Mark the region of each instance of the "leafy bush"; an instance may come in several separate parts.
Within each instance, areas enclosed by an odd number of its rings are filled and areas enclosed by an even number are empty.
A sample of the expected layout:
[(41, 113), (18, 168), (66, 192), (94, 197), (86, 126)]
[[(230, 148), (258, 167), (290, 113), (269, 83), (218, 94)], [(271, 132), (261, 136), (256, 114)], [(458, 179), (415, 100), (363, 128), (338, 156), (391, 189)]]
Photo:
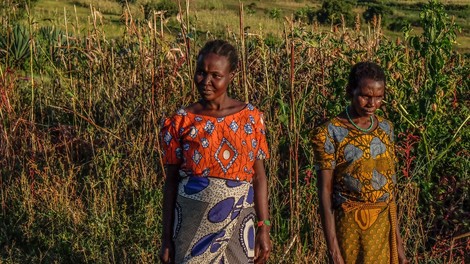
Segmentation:
[(30, 47), (30, 34), (27, 28), (20, 24), (16, 24), (11, 28), (9, 28), (0, 35), (0, 58), (4, 65), (8, 65), (14, 68), (18, 67), (21, 68), (25, 68), (25, 63), (27, 63), (29, 58), (31, 54)]
[(352, 9), (352, 5), (351, 1), (335, 0), (324, 0), (320, 10), (318, 11), (317, 16), (318, 21), (323, 24), (333, 23), (334, 24), (341, 24), (341, 16), (343, 16), (347, 24), (351, 24), (354, 20), (354, 16), (351, 11)]
[(282, 39), (281, 39), (273, 34), (272, 33), (268, 33), (264, 39), (264, 44), (269, 47), (272, 48), (278, 47), (282, 42)]
[(277, 19), (281, 18), (282, 14), (282, 10), (279, 8), (272, 8), (267, 11), (268, 15), (271, 19)]
[(166, 11), (165, 15), (166, 17), (170, 17), (176, 15), (179, 11), (178, 6), (176, 2), (171, 0), (160, 0), (159, 2), (155, 2), (153, 1), (149, 2), (144, 5), (144, 11), (146, 19), (148, 19), (152, 17), (152, 13), (155, 11)]
[(305, 7), (304, 7), (295, 11), (294, 15), (294, 19), (298, 21), (303, 21), (301, 22), (312, 24), (314, 21), (316, 16), (316, 12), (314, 8), (309, 6)]
[[(393, 102), (401, 102), (396, 105), (396, 119), (405, 120), (397, 129), (404, 133), (413, 134), (418, 137), (416, 155), (420, 160), (415, 163), (413, 176), (420, 189), (420, 213), (424, 222), (429, 223), (427, 232), (430, 238), (427, 245), (427, 250), (434, 246), (439, 247), (437, 240), (460, 234), (465, 231), (461, 227), (470, 225), (469, 211), (464, 209), (468, 204), (469, 180), (467, 176), (470, 163), (469, 155), (460, 153), (458, 149), (470, 147), (470, 129), (465, 127), (469, 120), (470, 112), (468, 105), (463, 102), (470, 96), (468, 87), (469, 83), (462, 71), (469, 71), (468, 61), (463, 65), (459, 65), (462, 61), (462, 57), (454, 52), (452, 45), (455, 41), (458, 28), (445, 12), (443, 4), (433, 0), (425, 4), (420, 16), (420, 23), (423, 28), (423, 34), (412, 37), (409, 32), (405, 32), (406, 39), (413, 51), (410, 55), (415, 65), (423, 65), (416, 69), (412, 69), (395, 81), (397, 88), (392, 94)], [(421, 80), (416, 82), (406, 81), (419, 73), (423, 76)], [(459, 199), (454, 195), (458, 193), (467, 193)], [(397, 69), (401, 67), (397, 60)], [(460, 219), (461, 223), (457, 223), (455, 219)], [(435, 226), (440, 226), (440, 228), (431, 228)]]

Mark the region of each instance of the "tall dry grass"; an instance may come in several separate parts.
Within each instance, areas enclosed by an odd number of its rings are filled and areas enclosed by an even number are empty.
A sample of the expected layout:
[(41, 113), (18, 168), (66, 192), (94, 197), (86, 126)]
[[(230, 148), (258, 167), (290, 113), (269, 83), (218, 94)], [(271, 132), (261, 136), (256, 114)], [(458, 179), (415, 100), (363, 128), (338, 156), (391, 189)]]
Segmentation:
[[(176, 40), (163, 31), (159, 14), (146, 23), (138, 23), (124, 10), (125, 32), (121, 38), (107, 39), (95, 14), (91, 14), (85, 37), (70, 34), (70, 30), (54, 34), (51, 42), (39, 34), (40, 26), (30, 23), (26, 28), (31, 56), (24, 60), (12, 56), (11, 49), (5, 52), (0, 70), (1, 99), (0, 116), (1, 215), (0, 250), (3, 261), (7, 263), (155, 263), (159, 249), (163, 173), (158, 137), (160, 120), (180, 107), (198, 99), (191, 82), (195, 53), (205, 40), (204, 34)], [(343, 110), (347, 103), (343, 92), (350, 66), (360, 60), (374, 60), (385, 66), (389, 78), (388, 103), (383, 114), (397, 124), (397, 132), (410, 136), (405, 139), (400, 138), (399, 219), (407, 253), (414, 263), (464, 263), (468, 247), (468, 233), (440, 233), (431, 215), (437, 212), (423, 210), (419, 177), (426, 175), (418, 168), (427, 162), (411, 144), (416, 131), (408, 129), (406, 118), (415, 118), (400, 111), (415, 95), (404, 92), (423, 89), (427, 70), (418, 51), (403, 42), (391, 42), (383, 36), (379, 20), (371, 25), (356, 24), (355, 30), (337, 25), (326, 31), (287, 20), (283, 40), (257, 34), (240, 35), (230, 31), (221, 36), (236, 44), (245, 57), (244, 63), (229, 93), (242, 100), (246, 98), (265, 112), (271, 157), (266, 163), (269, 180), (270, 207), (273, 220), (272, 237), (274, 245), (270, 263), (324, 263), (326, 250), (320, 223), (310, 134), (316, 125)], [(441, 72), (451, 76), (447, 82), (453, 88), (442, 96), (459, 104), (461, 108), (446, 108), (457, 117), (450, 126), (463, 143), (468, 137), (468, 128), (461, 134), (457, 128), (468, 114), (468, 79), (461, 73), (470, 74), (468, 62), (457, 54), (450, 54), (446, 65), (460, 70), (445, 69)], [(463, 144), (453, 146), (455, 160), (468, 161), (468, 152)], [(456, 180), (454, 191), (462, 190), (468, 178), (451, 175)], [(184, 37), (191, 30), (185, 17), (180, 17)], [(456, 228), (468, 228), (468, 222), (445, 229), (454, 232)], [(468, 196), (453, 204), (458, 207), (468, 204)], [(439, 179), (447, 177), (447, 171), (435, 169)], [(12, 33), (12, 25), (5, 24), (7, 35)]]

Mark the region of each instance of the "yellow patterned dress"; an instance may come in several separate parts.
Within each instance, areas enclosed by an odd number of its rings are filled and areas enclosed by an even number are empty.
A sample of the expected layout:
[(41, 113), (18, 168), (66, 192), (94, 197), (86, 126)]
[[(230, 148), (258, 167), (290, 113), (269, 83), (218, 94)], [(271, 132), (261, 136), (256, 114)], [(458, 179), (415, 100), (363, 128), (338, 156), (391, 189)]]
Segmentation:
[(314, 138), (315, 164), (317, 170), (333, 170), (334, 174), (333, 185), (333, 204), (335, 208), (336, 231), (342, 255), (346, 263), (398, 263), (396, 236), (396, 206), (393, 199), (396, 182), (393, 126), (388, 120), (378, 117), (378, 127), (372, 131), (367, 133), (346, 126), (336, 117), (318, 128)]

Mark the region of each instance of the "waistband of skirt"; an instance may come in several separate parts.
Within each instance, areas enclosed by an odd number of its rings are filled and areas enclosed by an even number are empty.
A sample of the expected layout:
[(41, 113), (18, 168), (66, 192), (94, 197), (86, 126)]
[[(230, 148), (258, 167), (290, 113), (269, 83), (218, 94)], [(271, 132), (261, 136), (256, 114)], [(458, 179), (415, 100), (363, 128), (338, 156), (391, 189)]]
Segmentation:
[(341, 204), (341, 208), (347, 213), (348, 212), (359, 210), (370, 209), (380, 209), (388, 207), (392, 201), (393, 200), (390, 200), (386, 202), (374, 202), (376, 203), (367, 202), (347, 201)]

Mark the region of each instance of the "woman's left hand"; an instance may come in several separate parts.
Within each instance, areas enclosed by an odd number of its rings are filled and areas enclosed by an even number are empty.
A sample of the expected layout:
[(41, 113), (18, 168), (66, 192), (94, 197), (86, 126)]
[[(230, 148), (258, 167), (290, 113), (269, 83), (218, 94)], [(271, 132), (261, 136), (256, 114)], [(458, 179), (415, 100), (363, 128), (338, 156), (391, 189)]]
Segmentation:
[(271, 250), (272, 246), (269, 234), (269, 227), (263, 226), (257, 230), (255, 242), (255, 255), (254, 259), (255, 263), (264, 263), (268, 260)]

